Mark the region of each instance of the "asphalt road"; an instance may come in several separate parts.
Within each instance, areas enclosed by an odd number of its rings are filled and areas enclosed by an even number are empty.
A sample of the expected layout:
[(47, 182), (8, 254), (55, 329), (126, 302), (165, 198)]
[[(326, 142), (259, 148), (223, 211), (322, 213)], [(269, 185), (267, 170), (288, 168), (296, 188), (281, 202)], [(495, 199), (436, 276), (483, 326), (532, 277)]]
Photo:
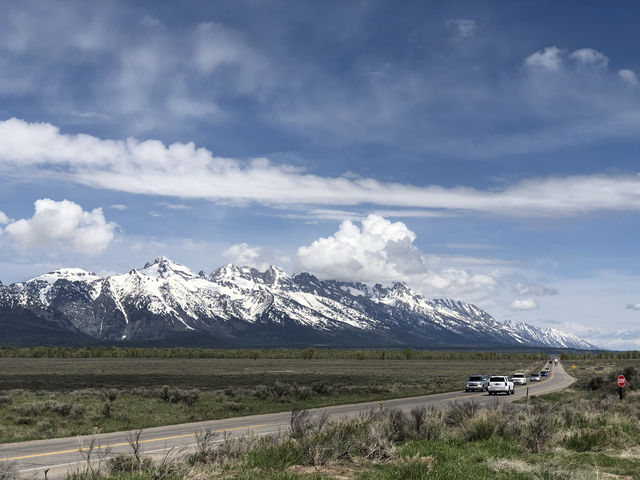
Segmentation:
[[(86, 465), (86, 460), (81, 451), (93, 442), (94, 446), (92, 453), (95, 463), (102, 461), (108, 456), (132, 453), (128, 440), (133, 432), (129, 431), (89, 436), (0, 444), (0, 462), (13, 462), (22, 475), (44, 479), (44, 471), (49, 468), (48, 479), (62, 478), (67, 472), (83, 469)], [(196, 442), (195, 433), (207, 430), (218, 433), (220, 439), (224, 436), (266, 435), (286, 431), (290, 424), (291, 412), (278, 413), (151, 428), (144, 430), (140, 436), (145, 455), (178, 457), (193, 449)], [(407, 410), (422, 406), (440, 408), (457, 401), (472, 400), (480, 404), (493, 405), (523, 398), (528, 392), (530, 396), (550, 393), (567, 387), (576, 380), (567, 374), (562, 365), (552, 367), (550, 377), (542, 382), (516, 387), (514, 395), (504, 395), (490, 396), (486, 393), (459, 391), (425, 396), (385, 400), (382, 404), (374, 402), (334, 406), (314, 410), (328, 413), (331, 418), (344, 418), (358, 415), (364, 410), (375, 408), (389, 408)]]

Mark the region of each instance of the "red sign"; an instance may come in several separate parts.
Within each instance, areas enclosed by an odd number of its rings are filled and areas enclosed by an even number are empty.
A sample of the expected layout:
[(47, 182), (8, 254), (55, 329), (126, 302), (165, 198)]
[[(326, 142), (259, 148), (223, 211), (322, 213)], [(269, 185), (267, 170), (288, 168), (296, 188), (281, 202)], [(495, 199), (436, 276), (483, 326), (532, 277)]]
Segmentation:
[(617, 379), (617, 383), (619, 387), (624, 387), (626, 383), (626, 379), (625, 379), (624, 375), (619, 375)]

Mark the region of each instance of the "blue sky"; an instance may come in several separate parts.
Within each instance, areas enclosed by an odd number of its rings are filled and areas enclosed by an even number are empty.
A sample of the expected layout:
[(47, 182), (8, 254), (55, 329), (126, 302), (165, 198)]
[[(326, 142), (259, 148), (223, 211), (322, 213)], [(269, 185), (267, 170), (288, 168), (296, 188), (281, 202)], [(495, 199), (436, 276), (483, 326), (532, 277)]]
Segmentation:
[(100, 273), (122, 272), (163, 254), (196, 270), (211, 270), (226, 262), (281, 266), (290, 272), (308, 270), (326, 278), (383, 282), (401, 280), (430, 297), (449, 297), (476, 303), (497, 318), (562, 328), (610, 348), (640, 348), (640, 275), (637, 240), (640, 224), (640, 80), (638, 6), (633, 2), (445, 2), (273, 2), (252, 0), (241, 2), (161, 2), (4, 2), (0, 23), (0, 280), (9, 284), (61, 266), (77, 266)]

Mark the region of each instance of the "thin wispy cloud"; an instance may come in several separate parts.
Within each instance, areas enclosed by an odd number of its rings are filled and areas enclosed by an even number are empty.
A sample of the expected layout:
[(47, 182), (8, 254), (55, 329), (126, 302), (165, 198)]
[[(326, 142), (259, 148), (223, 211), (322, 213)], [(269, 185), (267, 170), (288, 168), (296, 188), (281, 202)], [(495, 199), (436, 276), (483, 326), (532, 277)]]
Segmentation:
[(447, 20), (446, 24), (452, 31), (455, 37), (459, 39), (465, 39), (471, 37), (475, 34), (478, 27), (476, 22), (472, 19), (458, 18)]
[(263, 158), (244, 163), (233, 159), (216, 157), (209, 151), (191, 143), (166, 145), (156, 140), (139, 141), (132, 139), (125, 141), (104, 140), (88, 135), (66, 135), (53, 125), (29, 123), (16, 119), (0, 122), (0, 169), (8, 173), (28, 172), (28, 177), (51, 176), (93, 187), (147, 195), (161, 195), (245, 204), (254, 202), (269, 205), (345, 205), (372, 204), (401, 207), (463, 210), (498, 215), (530, 217), (581, 215), (602, 211), (640, 211), (640, 175), (582, 175), (527, 179), (499, 190), (486, 191), (465, 187), (446, 188), (434, 185), (419, 185), (382, 182), (372, 178), (355, 179), (314, 175), (290, 165), (274, 164)]

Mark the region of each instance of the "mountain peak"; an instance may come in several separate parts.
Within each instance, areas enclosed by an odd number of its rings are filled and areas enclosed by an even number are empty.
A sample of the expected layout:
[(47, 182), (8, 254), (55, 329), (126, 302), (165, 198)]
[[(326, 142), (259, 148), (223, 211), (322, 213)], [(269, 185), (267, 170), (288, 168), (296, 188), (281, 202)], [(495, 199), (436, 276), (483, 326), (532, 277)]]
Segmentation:
[(408, 293), (411, 291), (407, 285), (406, 283), (400, 281), (396, 281), (392, 283), (391, 288), (393, 290)]
[(62, 268), (60, 269), (54, 270), (34, 278), (33, 278), (27, 282), (42, 281), (49, 283), (54, 283), (58, 280), (77, 281), (92, 281), (102, 278), (94, 273), (91, 273), (79, 268)]
[(239, 266), (229, 263), (219, 268), (211, 274), (209, 278), (213, 281), (234, 282), (240, 279), (247, 281), (273, 286), (290, 281), (290, 277), (285, 271), (278, 267), (270, 265), (263, 271), (247, 266)]
[(162, 256), (154, 259), (154, 262), (147, 262), (142, 269), (136, 271), (140, 273), (149, 276), (165, 278), (176, 274), (185, 277), (191, 277), (196, 276), (189, 268), (166, 257)]
[(153, 261), (145, 263), (143, 269), (146, 269), (152, 267), (153, 265), (170, 264), (175, 264), (177, 263), (167, 257), (163, 256), (158, 256), (160, 257), (156, 257)]

